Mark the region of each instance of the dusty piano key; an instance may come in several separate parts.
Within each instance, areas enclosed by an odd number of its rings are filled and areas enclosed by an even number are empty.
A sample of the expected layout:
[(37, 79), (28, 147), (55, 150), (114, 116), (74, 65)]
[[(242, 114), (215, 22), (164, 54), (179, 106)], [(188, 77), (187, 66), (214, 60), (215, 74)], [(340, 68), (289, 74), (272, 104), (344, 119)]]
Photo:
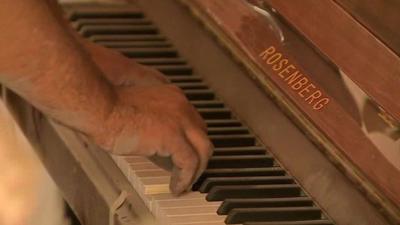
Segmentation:
[(247, 221), (255, 221), (253, 222), (262, 221), (292, 221), (313, 220), (317, 220), (321, 219), (321, 210), (316, 207), (280, 207), (276, 208), (238, 208), (231, 210), (226, 219), (226, 223), (231, 224), (239, 224), (243, 223)]
[(171, 82), (176, 84), (181, 83), (186, 83), (190, 82), (192, 83), (199, 82), (203, 82), (202, 78), (198, 76), (181, 76), (177, 75), (179, 76), (167, 76), (166, 78), (170, 80)]
[(165, 177), (137, 177), (137, 179), (139, 179), (143, 189), (142, 188), (142, 192), (146, 195), (151, 194), (153, 194), (170, 193), (169, 185), (170, 177), (166, 176), (168, 177), (163, 176)]
[(218, 209), (217, 213), (221, 215), (225, 215), (229, 213), (232, 209), (237, 208), (253, 208), (282, 207), (286, 207), (293, 206), (291, 207), (304, 206), (313, 206), (314, 204), (311, 198), (307, 197), (293, 197), (289, 198), (243, 198), (225, 199)]

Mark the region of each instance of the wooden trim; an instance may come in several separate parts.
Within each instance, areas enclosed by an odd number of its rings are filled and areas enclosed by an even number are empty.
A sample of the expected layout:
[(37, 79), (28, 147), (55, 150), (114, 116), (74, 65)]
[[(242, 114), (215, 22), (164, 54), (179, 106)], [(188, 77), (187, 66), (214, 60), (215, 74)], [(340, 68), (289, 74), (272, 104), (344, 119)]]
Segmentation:
[(277, 101), (281, 105), (292, 114), (295, 120), (300, 123), (315, 140), (327, 150), (330, 156), (334, 158), (351, 178), (357, 182), (397, 221), (400, 220), (400, 215), (396, 206), (400, 204), (400, 173), (381, 153), (363, 133), (356, 122), (352, 119), (336, 101), (329, 96), (309, 77), (306, 78), (318, 88), (323, 91), (325, 96), (330, 99), (329, 104), (319, 110), (315, 110), (300, 97), (298, 92), (290, 88), (285, 80), (280, 77), (259, 54), (272, 46), (288, 60), (302, 74), (308, 74), (307, 70), (296, 62), (279, 42), (274, 34), (268, 30), (268, 23), (264, 18), (257, 14), (243, 1), (198, 0), (188, 1), (183, 0), (200, 19), (217, 35), (220, 40), (231, 52), (237, 58), (251, 71), (254, 77)]
[(277, 11), (279, 14), (317, 48), (352, 80), (377, 104), (393, 118), (400, 123), (400, 93), (399, 89), (400, 85), (400, 58), (378, 38), (355, 19), (345, 10), (333, 0), (319, 1), (308, 0), (300, 1), (291, 1), (269, 0), (264, 1)]

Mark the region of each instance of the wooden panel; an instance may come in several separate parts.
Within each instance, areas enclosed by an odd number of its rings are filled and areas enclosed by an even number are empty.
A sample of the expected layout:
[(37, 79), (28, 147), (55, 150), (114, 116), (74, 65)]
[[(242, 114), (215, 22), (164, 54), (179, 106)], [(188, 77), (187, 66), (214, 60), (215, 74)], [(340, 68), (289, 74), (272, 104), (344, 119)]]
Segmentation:
[(395, 120), (400, 121), (400, 104), (397, 103), (400, 98), (400, 92), (398, 88), (400, 85), (400, 59), (396, 54), (369, 31), (359, 23), (349, 14), (345, 10), (332, 0), (322, 1), (305, 0), (303, 1), (291, 1), (289, 5), (287, 1), (273, 0), (264, 0), (271, 6), (312, 43), (362, 89)]
[(400, 1), (396, 0), (384, 0), (386, 1), (378, 0), (336, 0), (341, 6), (360, 22), (377, 36), (394, 51), (398, 55), (400, 55), (400, 31), (399, 27), (400, 19)]
[[(221, 40), (242, 63), (254, 73), (256, 79), (273, 94), (276, 99), (287, 109), (291, 112), (302, 125), (309, 128), (307, 132), (313, 135), (319, 142), (327, 148), (331, 156), (341, 162), (341, 166), (366, 189), (369, 193), (378, 198), (381, 203), (390, 210), (397, 208), (385, 200), (387, 196), (394, 204), (400, 204), (400, 173), (364, 135), (357, 124), (349, 115), (345, 113), (344, 109), (308, 76), (309, 72), (292, 57), (268, 28), (269, 24), (264, 18), (254, 12), (242, 1), (195, 0), (197, 1), (183, 1), (205, 22), (207, 26), (215, 32)], [(307, 100), (311, 92), (306, 93), (293, 85), (302, 79), (315, 91), (320, 90), (322, 98), (329, 99), (327, 104), (321, 107), (311, 104)], [(287, 65), (293, 65), (292, 73), (302, 74), (301, 78), (290, 83), (290, 74), (279, 69), (279, 63), (274, 65), (272, 55), (277, 58), (280, 56), (288, 61)], [(323, 133), (327, 139), (320, 135)], [(392, 216), (397, 213), (392, 211)], [(382, 192), (385, 196), (378, 194)], [(375, 187), (379, 188), (378, 192)]]

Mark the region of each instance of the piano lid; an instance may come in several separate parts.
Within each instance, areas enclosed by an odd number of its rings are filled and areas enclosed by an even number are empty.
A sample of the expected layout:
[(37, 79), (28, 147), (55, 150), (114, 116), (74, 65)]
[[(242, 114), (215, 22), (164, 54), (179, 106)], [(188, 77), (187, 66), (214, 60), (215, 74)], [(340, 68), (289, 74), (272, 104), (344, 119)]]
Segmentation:
[(400, 96), (400, 57), (390, 48), (334, 1), (281, 1), (269, 0), (241, 1), (194, 0), (190, 1), (182, 0), (205, 24), (249, 71), (251, 75), (314, 140), (319, 145), (367, 192), (398, 222), (400, 218), (400, 138), (398, 124), (400, 120), (400, 104), (396, 103)]

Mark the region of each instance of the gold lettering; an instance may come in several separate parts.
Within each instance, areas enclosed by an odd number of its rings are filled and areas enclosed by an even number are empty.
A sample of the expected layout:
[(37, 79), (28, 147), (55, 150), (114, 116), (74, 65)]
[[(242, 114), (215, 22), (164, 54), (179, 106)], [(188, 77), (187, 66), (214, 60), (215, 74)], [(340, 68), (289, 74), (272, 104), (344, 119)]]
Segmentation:
[(306, 93), (310, 92), (310, 89), (308, 88), (312, 87), (314, 90), (315, 86), (316, 85), (314, 85), (311, 83), (305, 87), (300, 91), (298, 93), (300, 96), (304, 98), (305, 96), (303, 95), (305, 91)]
[(329, 99), (327, 98), (323, 98), (321, 99), (317, 102), (315, 104), (313, 107), (314, 110), (319, 110), (323, 107), (329, 103)]
[(276, 49), (272, 46), (270, 46), (270, 47), (266, 49), (266, 50), (259, 54), (261, 55), (258, 56), (262, 57), (263, 60), (266, 60), (268, 56), (274, 53), (275, 53)]
[[(266, 65), (269, 65), (269, 69), (276, 72), (277, 75), (286, 83), (287, 87), (291, 89), (297, 93), (305, 103), (309, 105), (314, 110), (320, 110), (330, 102), (330, 99), (327, 97), (323, 97), (322, 91), (317, 88), (307, 76), (303, 74), (297, 69), (295, 65), (291, 64), (289, 60), (280, 52), (273, 46), (270, 46), (267, 48), (258, 55), (263, 60)], [(273, 79), (277, 79), (275, 76)]]
[[(295, 72), (290, 75), (291, 76), (286, 77), (285, 81), (288, 81), (289, 86), (292, 82), (293, 82), (297, 80), (297, 79), (302, 75), (298, 73), (300, 72), (296, 70)], [(280, 72), (279, 75), (283, 78), (285, 77), (281, 76), (281, 73), (285, 71), (289, 72), (291, 72), (287, 70), (289, 67), (294, 69), (295, 67), (293, 65), (289, 65), (289, 66)]]
[[(282, 69), (283, 67), (283, 66), (287, 65), (289, 61), (286, 59), (282, 59), (279, 63), (272, 66), (272, 68), (274, 71), (278, 71)], [(279, 73), (280, 74), (283, 70)], [(284, 68), (287, 69), (287, 68), (288, 67)]]
[(275, 53), (275, 54), (269, 57), (266, 61), (267, 64), (272, 65), (270, 64), (275, 64), (282, 56), (282, 54), (280, 53)]
[(317, 90), (315, 92), (304, 100), (307, 102), (308, 100), (308, 104), (312, 104), (312, 102), (316, 99), (320, 98), (322, 95), (321, 91)]

